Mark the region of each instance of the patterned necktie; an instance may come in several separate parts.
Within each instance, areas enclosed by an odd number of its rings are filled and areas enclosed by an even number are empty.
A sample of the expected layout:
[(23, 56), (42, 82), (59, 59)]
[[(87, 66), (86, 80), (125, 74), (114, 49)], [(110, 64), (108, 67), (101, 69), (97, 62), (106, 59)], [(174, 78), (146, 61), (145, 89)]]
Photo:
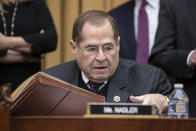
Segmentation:
[(88, 84), (90, 88), (89, 87), (90, 91), (91, 91), (95, 93), (97, 93), (99, 90), (98, 91), (99, 87), (100, 87), (104, 84), (102, 83), (97, 83), (90, 81), (89, 80)]
[(148, 28), (148, 18), (147, 13), (145, 9), (145, 7), (147, 4), (146, 0), (143, 0), (141, 6), (139, 10), (138, 25), (138, 37), (137, 46), (136, 57), (136, 61), (142, 63), (148, 63), (149, 49), (149, 40), (148, 31), (149, 33)]

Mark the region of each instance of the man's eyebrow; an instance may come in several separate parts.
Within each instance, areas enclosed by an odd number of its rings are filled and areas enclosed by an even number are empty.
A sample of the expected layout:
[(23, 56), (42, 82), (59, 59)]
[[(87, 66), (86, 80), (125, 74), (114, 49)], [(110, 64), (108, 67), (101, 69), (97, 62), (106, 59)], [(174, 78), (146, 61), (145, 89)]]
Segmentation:
[(97, 47), (97, 45), (92, 44), (88, 44), (84, 47)]
[(97, 45), (92, 43), (88, 43), (87, 46), (97, 46)]
[(108, 43), (104, 43), (104, 45), (113, 45), (113, 43), (111, 42), (106, 42)]
[[(99, 46), (92, 43), (89, 43), (84, 47), (96, 47)], [(113, 43), (111, 42), (107, 42), (105, 43), (101, 46), (109, 45), (113, 45)]]

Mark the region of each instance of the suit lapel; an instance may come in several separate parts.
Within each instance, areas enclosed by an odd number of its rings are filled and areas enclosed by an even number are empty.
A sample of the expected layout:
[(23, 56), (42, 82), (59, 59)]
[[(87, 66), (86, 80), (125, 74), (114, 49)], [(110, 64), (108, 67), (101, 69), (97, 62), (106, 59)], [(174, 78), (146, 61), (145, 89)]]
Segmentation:
[(131, 1), (130, 0), (130, 5), (128, 9), (130, 10), (127, 10), (127, 15), (129, 15), (125, 17), (125, 22), (127, 22), (126, 25), (127, 29), (126, 27), (126, 31), (129, 36), (127, 38), (129, 39), (128, 42), (129, 40), (128, 44), (131, 44), (131, 49), (130, 53), (132, 53), (133, 58), (131, 59), (135, 59), (136, 55), (136, 45), (135, 34), (134, 19), (134, 10), (135, 0)]
[(79, 86), (79, 81), (80, 71), (78, 70), (76, 74), (75, 79), (73, 79), (72, 84), (76, 86)]
[[(126, 92), (126, 88), (127, 89), (125, 81), (123, 72), (119, 69), (118, 68), (115, 74), (109, 81), (107, 95), (106, 101), (109, 102), (127, 102), (129, 98), (129, 92)], [(115, 100), (115, 98), (120, 98), (119, 100)]]
[(70, 77), (70, 81), (67, 81), (71, 84), (77, 86), (79, 86), (79, 81), (80, 73), (80, 69), (78, 68), (77, 63), (73, 63), (75, 64), (71, 66), (73, 66), (73, 71), (69, 73), (71, 74), (66, 75), (68, 76), (66, 77)]
[(193, 16), (193, 20), (195, 24), (196, 27), (196, 13), (195, 15), (196, 9), (196, 0), (186, 0), (191, 13), (192, 18)]

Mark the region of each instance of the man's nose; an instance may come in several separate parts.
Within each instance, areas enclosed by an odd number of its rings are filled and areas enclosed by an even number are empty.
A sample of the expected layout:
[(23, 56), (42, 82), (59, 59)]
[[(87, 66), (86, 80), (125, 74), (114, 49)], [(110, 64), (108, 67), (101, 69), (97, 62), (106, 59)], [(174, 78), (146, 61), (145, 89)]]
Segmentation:
[(104, 61), (106, 58), (106, 57), (102, 49), (99, 49), (97, 53), (96, 60), (100, 61)]

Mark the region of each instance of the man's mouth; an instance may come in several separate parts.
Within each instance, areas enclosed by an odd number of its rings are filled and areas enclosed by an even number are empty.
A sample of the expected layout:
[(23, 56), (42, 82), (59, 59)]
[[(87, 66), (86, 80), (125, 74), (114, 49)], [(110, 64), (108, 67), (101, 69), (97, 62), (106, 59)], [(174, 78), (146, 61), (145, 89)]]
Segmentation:
[(102, 67), (94, 67), (97, 69), (105, 69), (107, 67), (104, 66), (100, 66)]
[(108, 67), (104, 66), (98, 66), (93, 68), (96, 70), (99, 71), (103, 71)]

